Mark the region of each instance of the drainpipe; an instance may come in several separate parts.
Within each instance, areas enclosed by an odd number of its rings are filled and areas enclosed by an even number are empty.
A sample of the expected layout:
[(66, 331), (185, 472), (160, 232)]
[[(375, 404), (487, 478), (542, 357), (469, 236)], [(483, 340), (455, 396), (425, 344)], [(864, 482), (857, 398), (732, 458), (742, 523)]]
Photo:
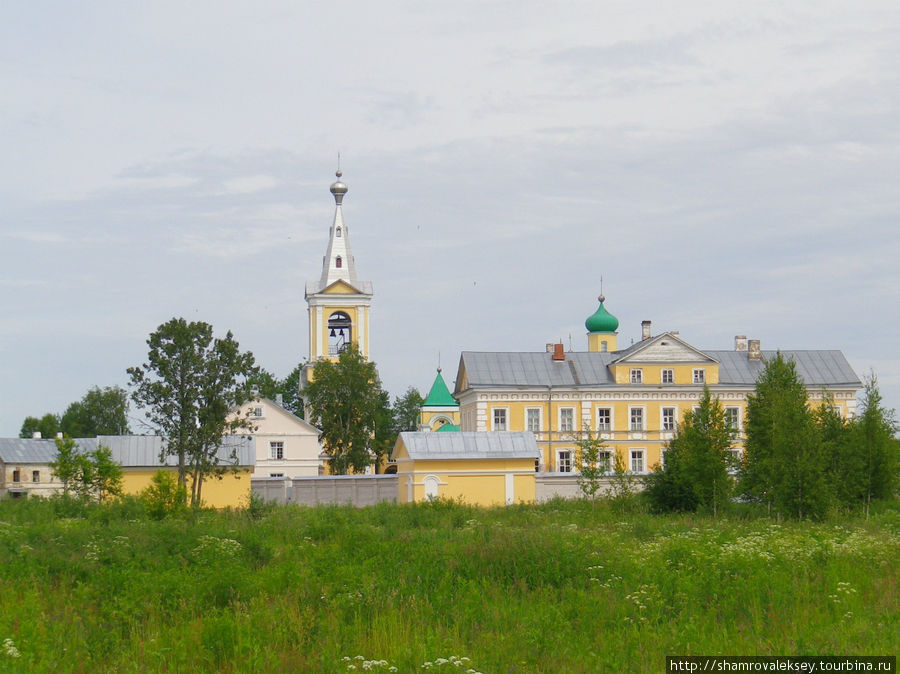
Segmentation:
[(553, 454), (552, 450), (553, 446), (552, 433), (552, 385), (548, 385), (548, 412), (547, 416), (548, 420), (548, 465), (553, 465)]

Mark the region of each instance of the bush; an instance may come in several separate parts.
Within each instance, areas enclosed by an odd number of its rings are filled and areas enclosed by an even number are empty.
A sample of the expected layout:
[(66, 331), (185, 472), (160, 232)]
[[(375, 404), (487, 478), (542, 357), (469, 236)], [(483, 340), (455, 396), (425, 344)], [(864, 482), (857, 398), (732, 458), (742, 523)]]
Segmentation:
[(166, 517), (184, 513), (187, 509), (187, 491), (184, 485), (179, 485), (170, 471), (160, 470), (153, 475), (152, 484), (141, 493), (141, 498), (146, 505), (148, 515), (156, 519), (162, 519)]

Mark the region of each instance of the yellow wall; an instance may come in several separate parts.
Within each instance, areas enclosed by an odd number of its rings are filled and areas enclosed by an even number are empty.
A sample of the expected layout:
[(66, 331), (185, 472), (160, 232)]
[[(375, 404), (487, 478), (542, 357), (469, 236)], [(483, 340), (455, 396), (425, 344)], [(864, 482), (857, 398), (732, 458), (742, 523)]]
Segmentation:
[(470, 504), (483, 506), (502, 505), (506, 503), (506, 474), (512, 474), (515, 504), (535, 501), (534, 459), (502, 459), (426, 460), (410, 461), (403, 451), (398, 462), (398, 501), (402, 503), (409, 502), (409, 478), (413, 479), (413, 502), (425, 501), (425, 477), (433, 475), (439, 479), (438, 496), (442, 498), (458, 499)]
[[(235, 473), (228, 472), (219, 480), (212, 478), (205, 479), (202, 486), (201, 495), (204, 506), (218, 508), (231, 507), (235, 508), (246, 507), (249, 503), (251, 489), (250, 470), (242, 468)], [(142, 467), (140, 468), (123, 468), (123, 490), (125, 494), (137, 495), (150, 485), (153, 476), (161, 467)], [(173, 474), (177, 474), (177, 469), (173, 467), (165, 470), (170, 470)], [(190, 476), (188, 476), (188, 490), (190, 491)]]
[[(612, 352), (617, 351), (617, 335), (614, 333), (588, 333), (588, 350), (591, 352)], [(602, 349), (602, 343), (606, 341), (606, 349)]]
[[(674, 431), (663, 431), (662, 408), (674, 407), (676, 426), (684, 419), (686, 413), (699, 405), (702, 393), (695, 388), (691, 390), (666, 386), (666, 394), (677, 398), (663, 398), (658, 391), (648, 391), (646, 387), (631, 393), (621, 389), (612, 394), (620, 399), (585, 399), (588, 395), (594, 398), (593, 392), (587, 393), (554, 391), (552, 403), (548, 406), (545, 388), (542, 399), (490, 400), (485, 403), (485, 428), (475, 428), (470, 420), (476, 418), (477, 396), (463, 395), (461, 399), (461, 417), (467, 421), (461, 430), (493, 430), (494, 409), (501, 408), (507, 410), (507, 431), (526, 431), (526, 410), (533, 407), (540, 410), (540, 431), (535, 434), (542, 456), (543, 470), (553, 472), (557, 471), (557, 451), (567, 449), (575, 453), (577, 437), (589, 430), (594, 434), (600, 434), (605, 443), (629, 458), (631, 449), (644, 449), (644, 471), (649, 472), (660, 460), (660, 451), (674, 435)], [(751, 387), (744, 391), (722, 391), (717, 394), (724, 408), (739, 408), (739, 432), (733, 444), (735, 449), (743, 449), (746, 420), (746, 394), (753, 392)], [(560, 408), (573, 408), (574, 433), (560, 431)], [(612, 431), (597, 430), (599, 408), (611, 409)], [(632, 431), (630, 408), (643, 409), (643, 431)], [(834, 405), (841, 408), (842, 417), (849, 418), (850, 410), (846, 398), (833, 401)], [(810, 406), (814, 408), (821, 404), (821, 392), (810, 392)], [(583, 421), (583, 403), (590, 411), (588, 425)], [(691, 366), (681, 366), (681, 374), (691, 376)], [(517, 397), (529, 397), (533, 392), (517, 392)], [(490, 394), (493, 399), (502, 396)], [(661, 368), (654, 366), (657, 374)], [(533, 394), (541, 395), (539, 390)]]
[[(717, 363), (669, 364), (627, 363), (628, 362), (609, 366), (617, 384), (631, 384), (631, 369), (637, 369), (642, 370), (642, 383), (646, 385), (663, 385), (668, 386), (693, 385), (693, 370), (700, 369), (705, 370), (705, 383), (709, 385), (719, 384), (719, 367)], [(673, 384), (662, 384), (662, 372), (663, 368), (673, 370), (674, 380)]]
[(420, 426), (426, 427), (432, 431), (436, 431), (443, 425), (440, 420), (449, 419), (449, 423), (456, 425), (460, 425), (460, 416), (458, 407), (453, 408), (449, 407), (423, 407), (420, 409), (419, 422)]

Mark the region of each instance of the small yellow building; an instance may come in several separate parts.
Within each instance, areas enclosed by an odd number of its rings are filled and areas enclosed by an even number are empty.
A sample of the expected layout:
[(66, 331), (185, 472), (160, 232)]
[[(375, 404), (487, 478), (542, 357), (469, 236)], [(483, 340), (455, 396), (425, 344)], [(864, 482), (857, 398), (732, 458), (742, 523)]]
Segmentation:
[(532, 502), (535, 500), (535, 470), (540, 454), (533, 434), (529, 432), (503, 433), (448, 432), (443, 433), (421, 432), (404, 432), (399, 435), (392, 454), (397, 466), (398, 482), (398, 502), (407, 503), (439, 498), (458, 499), (471, 504), (485, 506)]
[[(48, 496), (62, 491), (62, 485), (53, 473), (49, 464), (56, 459), (57, 452), (54, 439), (0, 439), (0, 494), (12, 497), (26, 497), (30, 495)], [(101, 436), (94, 438), (77, 439), (76, 444), (82, 453), (92, 452), (100, 445), (109, 448), (113, 460), (123, 468), (123, 493), (136, 496), (149, 486), (155, 473), (160, 469), (177, 472), (177, 457), (167, 456), (160, 460), (165, 440), (158, 436)], [(249, 502), (251, 487), (250, 479), (255, 460), (255, 445), (252, 438), (241, 436), (226, 436), (219, 452), (220, 465), (229, 468), (219, 478), (211, 476), (204, 480), (201, 493), (203, 505), (210, 507), (245, 507)]]

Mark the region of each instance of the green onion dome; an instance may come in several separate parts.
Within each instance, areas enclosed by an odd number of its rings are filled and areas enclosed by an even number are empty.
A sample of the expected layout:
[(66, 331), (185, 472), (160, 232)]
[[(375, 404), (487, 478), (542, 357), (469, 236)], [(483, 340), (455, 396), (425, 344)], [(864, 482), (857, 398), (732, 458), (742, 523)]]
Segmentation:
[(608, 312), (603, 305), (605, 299), (602, 294), (598, 299), (600, 304), (596, 312), (585, 321), (585, 327), (590, 333), (605, 332), (611, 333), (617, 330), (619, 323), (618, 319)]

